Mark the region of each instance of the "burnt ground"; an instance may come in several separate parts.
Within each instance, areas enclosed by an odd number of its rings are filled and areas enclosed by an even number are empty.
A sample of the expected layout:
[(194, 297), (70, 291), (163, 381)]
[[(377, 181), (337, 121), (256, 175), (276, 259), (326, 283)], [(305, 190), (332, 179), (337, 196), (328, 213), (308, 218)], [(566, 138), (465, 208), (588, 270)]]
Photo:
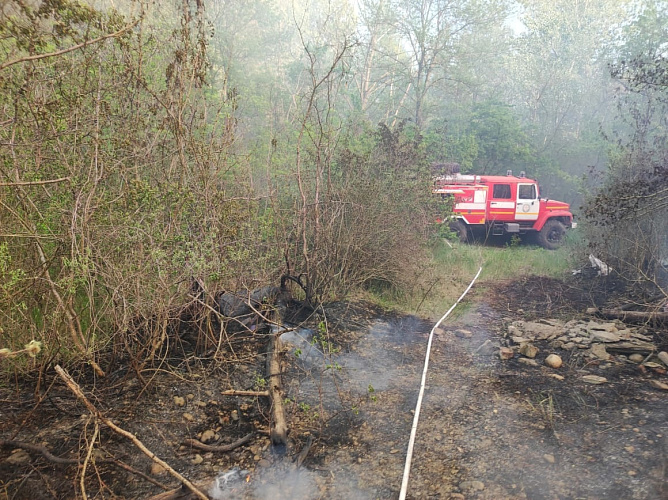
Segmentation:
[[(566, 282), (540, 277), (532, 277), (472, 291), (457, 317), (436, 331), (407, 498), (500, 499), (668, 499), (668, 393), (652, 385), (652, 381), (668, 383), (668, 377), (660, 367), (648, 369), (617, 355), (607, 362), (590, 360), (579, 351), (562, 351), (536, 341), (538, 366), (527, 366), (515, 358), (501, 362), (497, 346), (507, 345), (506, 328), (512, 321), (554, 318), (566, 320), (582, 316), (591, 305), (614, 304), (621, 285), (607, 280), (577, 277)], [(397, 499), (431, 322), (414, 317), (397, 315), (360, 303), (329, 305), (326, 322), (315, 318), (308, 328), (286, 333), (285, 401), (291, 425), (291, 447), (284, 456), (272, 452), (266, 432), (268, 408), (264, 398), (221, 396), (221, 389), (264, 389), (262, 349), (266, 340), (257, 334), (231, 346), (236, 363), (214, 362), (196, 358), (174, 359), (143, 375), (153, 380), (147, 390), (129, 373), (121, 372), (97, 381), (81, 376), (77, 379), (93, 402), (118, 425), (134, 433), (148, 448), (185, 476), (198, 483), (211, 483), (218, 475), (240, 469), (240, 475), (228, 474), (216, 490), (206, 491), (214, 498), (291, 499)], [(157, 468), (128, 441), (101, 425), (94, 441), (95, 421), (59, 380), (50, 375), (39, 400), (20, 382), (0, 388), (0, 438), (42, 446), (58, 457), (83, 460), (90, 448), (95, 459), (88, 464), (85, 484), (88, 498), (147, 498), (163, 491), (136, 472), (140, 472), (169, 488), (179, 484)], [(0, 447), (0, 499), (75, 498), (80, 490), (80, 467), (56, 463), (39, 453)], [(216, 444), (226, 444), (253, 431), (252, 441), (227, 453), (198, 452), (183, 442), (210, 430)], [(647, 328), (645, 332), (659, 349), (668, 350), (666, 329)], [(542, 363), (552, 351), (563, 357), (564, 365), (556, 370)], [(607, 383), (592, 386), (581, 379), (586, 374), (605, 376)], [(307, 449), (301, 468), (292, 459)], [(118, 467), (111, 459), (130, 465), (135, 473)]]

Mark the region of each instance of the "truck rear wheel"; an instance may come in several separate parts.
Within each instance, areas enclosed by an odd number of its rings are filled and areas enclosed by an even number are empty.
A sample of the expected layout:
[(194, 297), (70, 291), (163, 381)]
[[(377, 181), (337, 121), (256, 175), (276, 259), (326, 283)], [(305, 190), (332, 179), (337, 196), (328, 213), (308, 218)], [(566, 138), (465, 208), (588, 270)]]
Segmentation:
[(557, 220), (552, 219), (547, 221), (543, 227), (536, 236), (539, 245), (549, 250), (554, 250), (560, 247), (563, 241), (566, 231), (565, 226)]
[(458, 238), (461, 243), (467, 243), (471, 241), (469, 232), (466, 224), (460, 220), (455, 220), (450, 222), (449, 226), (450, 230), (457, 234)]

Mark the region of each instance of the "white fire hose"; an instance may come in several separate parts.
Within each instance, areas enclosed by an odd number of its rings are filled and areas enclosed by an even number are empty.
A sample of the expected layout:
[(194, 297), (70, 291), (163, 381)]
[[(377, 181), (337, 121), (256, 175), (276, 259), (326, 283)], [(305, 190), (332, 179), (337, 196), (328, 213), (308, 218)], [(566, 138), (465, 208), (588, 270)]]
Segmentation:
[(481, 273), (483, 267), (480, 267), (477, 273), (466, 289), (456, 302), (451, 307), (439, 320), (432, 329), (429, 336), (419, 394), (415, 409), (415, 411), (408, 447), (402, 483), (399, 500), (405, 500), (407, 491), (413, 452), (420, 413), (424, 391), (425, 387), (431, 348), (435, 330), (449, 315), (469, 291)]

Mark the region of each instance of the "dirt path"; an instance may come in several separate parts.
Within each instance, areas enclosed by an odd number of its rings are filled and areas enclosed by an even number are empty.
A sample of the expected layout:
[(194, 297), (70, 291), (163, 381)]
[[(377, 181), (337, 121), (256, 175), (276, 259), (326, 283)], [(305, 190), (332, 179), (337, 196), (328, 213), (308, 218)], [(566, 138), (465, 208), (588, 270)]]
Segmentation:
[[(498, 359), (498, 345), (502, 344), (497, 329), (509, 320), (480, 301), (458, 320), (437, 331), (414, 456), (408, 498), (551, 499), (668, 499), (666, 468), (668, 426), (666, 393), (650, 387), (642, 377), (621, 367), (604, 368), (610, 382), (599, 387), (580, 382), (582, 374), (599, 372), (597, 367), (563, 366), (559, 371), (545, 366), (533, 367)], [(310, 464), (314, 470), (329, 473), (324, 498), (397, 498), (416, 398), (429, 325), (410, 318), (379, 320), (353, 344), (351, 352), (339, 356), (346, 378), (360, 390), (372, 385), (376, 401), (365, 405), (359, 416), (359, 426), (350, 430), (348, 446), (321, 447)], [(561, 375), (565, 380), (552, 379), (553, 373)]]

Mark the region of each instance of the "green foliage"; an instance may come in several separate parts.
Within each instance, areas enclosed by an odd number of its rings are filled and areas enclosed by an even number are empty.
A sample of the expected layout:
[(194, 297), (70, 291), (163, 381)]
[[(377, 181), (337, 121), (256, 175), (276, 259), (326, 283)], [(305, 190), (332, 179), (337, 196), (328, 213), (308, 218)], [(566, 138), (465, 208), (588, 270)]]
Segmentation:
[[(7, 62), (0, 72), (0, 111), (10, 120), (0, 120), (0, 140), (9, 147), (0, 150), (0, 228), (0, 306), (3, 328), (12, 345), (22, 345), (35, 336), (44, 342), (48, 361), (69, 357), (93, 359), (109, 345), (127, 346), (123, 336), (137, 334), (150, 346), (161, 337), (161, 320), (172, 316), (171, 307), (185, 300), (192, 277), (203, 277), (213, 287), (235, 286), (239, 276), (263, 273), (265, 264), (278, 258), (271, 241), (271, 210), (250, 199), (250, 190), (229, 154), (234, 135), (235, 102), (223, 100), (204, 86), (206, 38), (200, 3), (163, 6), (163, 14), (174, 24), (154, 22), (156, 13), (147, 9), (138, 20), (70, 1), (26, 3), (11, 1), (13, 8), (0, 13), (0, 53)], [(77, 50), (25, 63), (19, 60), (28, 55), (47, 53), (104, 37)], [(144, 37), (121, 28), (140, 22)], [(251, 221), (265, 219), (259, 226)]]

